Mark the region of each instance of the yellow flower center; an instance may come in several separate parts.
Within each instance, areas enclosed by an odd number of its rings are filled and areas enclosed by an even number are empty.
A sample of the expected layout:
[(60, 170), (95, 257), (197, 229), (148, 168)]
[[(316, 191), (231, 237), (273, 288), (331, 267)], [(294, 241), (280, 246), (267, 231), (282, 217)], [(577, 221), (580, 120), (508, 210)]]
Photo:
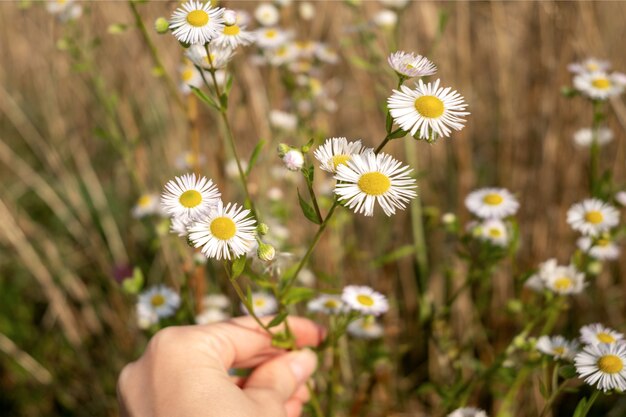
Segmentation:
[(157, 294), (153, 296), (150, 301), (153, 307), (158, 307), (164, 304), (165, 303), (165, 299), (162, 294)]
[(623, 369), (624, 365), (622, 359), (616, 355), (611, 354), (607, 354), (599, 358), (597, 362), (597, 365), (600, 370), (605, 373), (614, 374), (619, 372)]
[(592, 62), (593, 63), (588, 63), (587, 66), (588, 71), (593, 72), (594, 72), (600, 69), (599, 68), (598, 65)]
[(374, 302), (373, 298), (367, 295), (362, 294), (357, 296), (357, 301), (361, 304), (369, 307), (373, 305), (375, 303)]
[(228, 240), (235, 236), (236, 232), (236, 226), (234, 222), (231, 218), (223, 216), (225, 217), (218, 217), (213, 220), (210, 225), (210, 230), (213, 235), (217, 238), (221, 240)]
[(192, 68), (187, 68), (182, 72), (181, 77), (184, 82), (186, 82), (190, 81), (193, 77), (194, 73)]
[(237, 35), (240, 33), (240, 29), (239, 26), (235, 25), (231, 25), (233, 26), (225, 26), (223, 32), (224, 35), (227, 35), (232, 36)]
[(338, 307), (338, 303), (336, 300), (332, 300), (332, 299), (324, 302), (323, 306), (330, 309), (334, 309)]
[(145, 207), (149, 206), (152, 201), (152, 197), (149, 195), (144, 195), (139, 198), (138, 203), (137, 203), (139, 207)]
[(603, 220), (603, 214), (599, 211), (590, 211), (585, 214), (585, 219), (588, 223), (597, 224), (601, 223)]
[(266, 300), (264, 298), (260, 298), (254, 301), (254, 306), (257, 307), (262, 307), (266, 304)]
[(190, 166), (195, 164), (197, 160), (197, 159), (194, 154), (190, 153), (187, 153), (185, 156), (185, 160), (186, 164)]
[(193, 10), (187, 15), (186, 19), (189, 24), (195, 27), (203, 27), (208, 23), (209, 19), (209, 15), (203, 10)]
[(271, 39), (275, 37), (276, 37), (277, 34), (276, 30), (270, 29), (265, 32), (265, 37)]
[(194, 190), (187, 190), (179, 197), (179, 201), (181, 205), (182, 205), (186, 208), (192, 208), (198, 206), (202, 201), (202, 195), (198, 191)]
[(553, 348), (553, 353), (556, 355), (562, 356), (565, 352), (565, 348), (561, 346), (558, 346)]
[(495, 238), (501, 237), (502, 236), (502, 232), (500, 229), (496, 228), (492, 228), (488, 230), (488, 234), (492, 237)]
[(205, 63), (210, 66), (211, 66), (214, 61), (215, 63), (216, 56), (214, 53), (210, 53), (212, 54), (206, 56), (203, 58)]
[(572, 287), (573, 285), (572, 279), (568, 277), (561, 277), (557, 279), (556, 279), (554, 283), (554, 288), (561, 291), (566, 290)]
[(607, 89), (611, 87), (611, 82), (609, 79), (605, 78), (597, 78), (592, 81), (592, 86), (598, 89), (606, 90)]
[(335, 169), (336, 170), (339, 165), (343, 164), (347, 164), (347, 162), (351, 160), (351, 155), (341, 154), (332, 157), (332, 162)]
[(496, 206), (496, 205), (500, 205), (503, 201), (503, 197), (501, 195), (494, 193), (490, 193), (492, 194), (488, 194), (483, 197), (483, 202), (489, 205)]
[(610, 244), (610, 240), (602, 238), (596, 241), (595, 246), (604, 247), (608, 246)]
[(426, 118), (437, 118), (441, 116), (444, 111), (444, 105), (442, 101), (438, 98), (434, 96), (421, 96), (415, 100), (414, 105), (415, 108), (419, 114)]
[(368, 195), (374, 196), (378, 196), (383, 194), (387, 192), (391, 186), (391, 182), (389, 178), (385, 175), (379, 172), (370, 172), (362, 175), (358, 181), (358, 186), (361, 191)]
[(614, 337), (607, 333), (605, 333), (601, 332), (603, 333), (598, 333), (596, 336), (599, 341), (603, 343), (608, 344), (615, 343), (616, 341)]

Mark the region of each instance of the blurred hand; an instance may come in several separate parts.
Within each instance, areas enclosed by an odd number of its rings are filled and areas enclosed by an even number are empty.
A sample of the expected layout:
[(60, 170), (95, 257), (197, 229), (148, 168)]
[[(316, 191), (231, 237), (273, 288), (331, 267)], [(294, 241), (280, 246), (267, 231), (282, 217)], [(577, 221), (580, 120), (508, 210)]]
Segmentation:
[[(176, 327), (169, 327), (158, 332), (152, 339), (142, 357), (126, 366), (121, 372), (118, 383), (118, 395), (122, 417), (178, 417), (296, 417), (301, 414), (302, 406), (309, 398), (305, 383), (316, 368), (316, 355), (308, 349), (289, 352), (272, 347), (270, 336), (249, 317), (242, 317), (218, 324)], [(323, 330), (311, 321), (300, 318), (289, 318), (289, 326), (296, 339), (298, 347), (319, 345), (323, 337)], [(228, 369), (233, 368), (255, 368), (246, 379), (238, 379), (228, 375)]]

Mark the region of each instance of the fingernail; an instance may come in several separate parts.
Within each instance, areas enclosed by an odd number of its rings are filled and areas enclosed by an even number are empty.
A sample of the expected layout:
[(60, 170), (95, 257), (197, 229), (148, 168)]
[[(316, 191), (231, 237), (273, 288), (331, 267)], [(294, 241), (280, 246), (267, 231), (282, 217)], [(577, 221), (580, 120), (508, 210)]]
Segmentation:
[(313, 351), (306, 349), (297, 352), (291, 353), (292, 357), (289, 363), (290, 368), (293, 374), (298, 382), (305, 381), (312, 374), (316, 367), (317, 361), (317, 356)]

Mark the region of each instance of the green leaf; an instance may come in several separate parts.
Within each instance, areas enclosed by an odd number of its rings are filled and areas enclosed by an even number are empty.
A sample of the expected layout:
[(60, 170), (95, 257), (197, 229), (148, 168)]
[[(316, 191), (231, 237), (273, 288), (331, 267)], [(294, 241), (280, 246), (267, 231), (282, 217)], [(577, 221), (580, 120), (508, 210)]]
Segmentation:
[(247, 259), (246, 255), (242, 255), (234, 260), (232, 264), (231, 280), (232, 279), (233, 280), (239, 277), (244, 270), (246, 265)]
[(283, 295), (282, 300), (285, 305), (290, 305), (309, 300), (315, 296), (315, 292), (313, 289), (304, 287), (292, 287)]
[(387, 137), (390, 139), (395, 139), (405, 137), (407, 134), (407, 132), (401, 129), (397, 130), (399, 131), (396, 131)]
[(300, 206), (302, 210), (305, 217), (312, 222), (318, 225), (322, 223), (322, 219), (319, 218), (316, 211), (315, 210), (311, 205), (302, 198), (298, 189), (298, 195)]
[(198, 88), (193, 86), (189, 86), (195, 95), (202, 101), (215, 109), (219, 111), (221, 110), (220, 105), (216, 103), (214, 99), (207, 95), (201, 90)]
[(256, 145), (250, 157), (248, 164), (248, 166), (245, 173), (246, 177), (249, 175), (258, 158), (260, 154), (260, 152), (264, 146), (266, 142), (264, 140), (260, 140)]
[(272, 346), (280, 348), (287, 349), (291, 348), (293, 344), (293, 338), (284, 332), (278, 332), (280, 333), (275, 333), (272, 338)]
[(567, 379), (575, 378), (577, 376), (575, 367), (572, 365), (564, 365), (559, 368), (559, 375), (564, 378)]
[(406, 245), (400, 247), (392, 252), (385, 254), (377, 258), (372, 261), (372, 265), (375, 267), (379, 267), (384, 265), (395, 261), (404, 257), (411, 255), (415, 252), (415, 245)]
[(233, 84), (233, 78), (232, 74), (229, 74), (226, 83), (225, 90), (226, 94), (229, 94)]
[(301, 169), (301, 171), (306, 181), (309, 186), (312, 186), (314, 178), (314, 166), (310, 165), (312, 166), (305, 167)]
[(279, 325), (287, 318), (288, 314), (287, 312), (283, 312), (273, 318), (268, 325), (269, 328), (275, 327)]
[(393, 124), (393, 120), (389, 111), (387, 111), (386, 122), (386, 131), (388, 134), (392, 132), (391, 131)]

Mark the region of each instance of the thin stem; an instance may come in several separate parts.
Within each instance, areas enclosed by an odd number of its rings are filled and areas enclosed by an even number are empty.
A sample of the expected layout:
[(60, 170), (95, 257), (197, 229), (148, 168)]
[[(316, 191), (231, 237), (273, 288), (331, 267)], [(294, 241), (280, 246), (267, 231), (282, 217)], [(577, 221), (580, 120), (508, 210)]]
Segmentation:
[(315, 416), (316, 417), (324, 417), (324, 414), (321, 408), (321, 406), (317, 397), (317, 395), (310, 381), (307, 381), (306, 385), (310, 396), (310, 400), (309, 401), (313, 409)]
[(306, 181), (308, 190), (313, 203), (314, 208), (318, 219), (320, 220), (318, 221), (322, 221), (323, 219), (320, 208), (319, 207), (315, 193), (311, 183), (308, 180)]

